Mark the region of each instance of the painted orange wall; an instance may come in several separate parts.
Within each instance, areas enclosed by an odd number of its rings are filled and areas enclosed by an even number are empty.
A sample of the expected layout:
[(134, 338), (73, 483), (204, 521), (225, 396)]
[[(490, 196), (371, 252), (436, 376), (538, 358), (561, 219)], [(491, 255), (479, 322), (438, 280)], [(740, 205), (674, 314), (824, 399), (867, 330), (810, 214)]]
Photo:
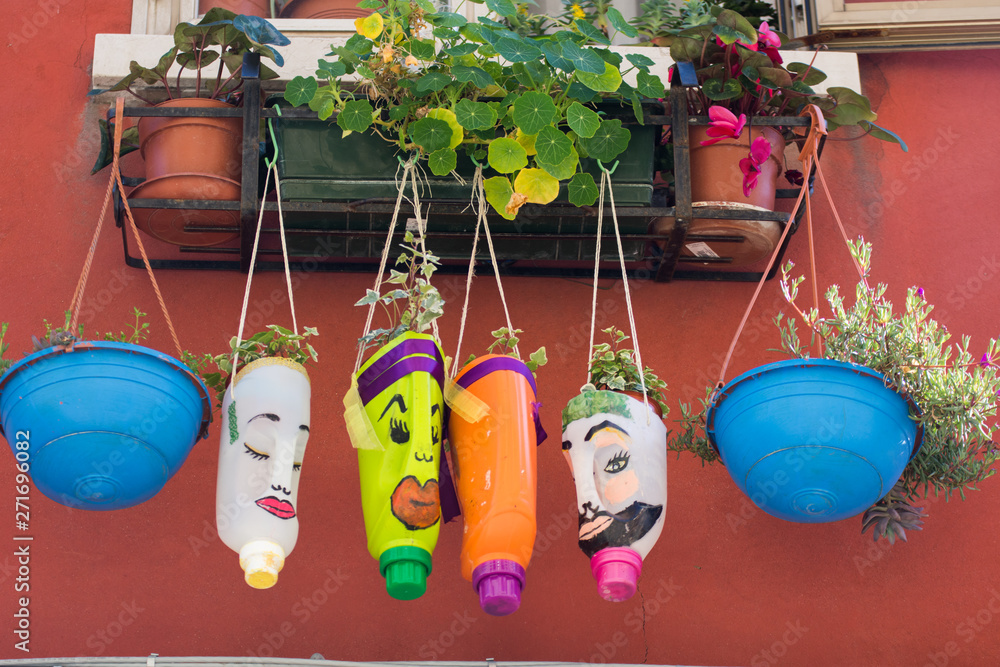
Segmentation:
[[(857, 519), (826, 525), (791, 525), (757, 511), (718, 466), (704, 469), (690, 456), (670, 460), (670, 499), (663, 536), (647, 560), (637, 597), (620, 605), (601, 601), (575, 540), (574, 489), (558, 444), (559, 411), (583, 383), (590, 291), (584, 281), (532, 277), (506, 280), (514, 324), (525, 330), (525, 346), (547, 345), (551, 362), (539, 375), (543, 420), (553, 437), (539, 451), (539, 535), (521, 610), (509, 618), (487, 617), (458, 570), (461, 524), (444, 526), (426, 596), (411, 603), (391, 600), (365, 547), (355, 459), (343, 426), (341, 405), (365, 313), (351, 305), (372, 282), (372, 274), (303, 274), (296, 298), (300, 321), (320, 328), (320, 364), (313, 370), (313, 432), (301, 480), (301, 538), (274, 590), (256, 591), (244, 585), (235, 555), (213, 536), (217, 424), (159, 496), (139, 507), (105, 514), (71, 510), (31, 493), (30, 655), (15, 650), (12, 614), (17, 610), (13, 456), (1, 453), (0, 516), (0, 570), (0, 658), (149, 654), (310, 657), (353, 660), (538, 660), (726, 665), (989, 665), (1000, 660), (1000, 545), (995, 528), (1000, 492), (994, 479), (964, 502), (929, 501), (926, 529), (893, 548), (860, 535)], [(972, 334), (976, 350), (998, 331), (1000, 252), (996, 234), (1000, 140), (991, 119), (1000, 102), (996, 80), (1000, 50), (862, 56), (863, 85), (885, 124), (906, 138), (910, 153), (870, 140), (830, 143), (823, 162), (841, 214), (852, 234), (862, 233), (875, 244), (875, 274), (898, 300), (908, 285), (921, 285), (952, 332)], [(87, 99), (94, 33), (129, 31), (129, 0), (48, 0), (2, 4), (0, 68), (8, 77), (0, 175), (0, 319), (9, 321), (12, 350), (22, 349), (43, 318), (57, 319), (69, 301), (103, 197), (107, 175), (88, 176), (96, 147), (95, 121), (109, 102)], [(633, 284), (640, 340), (646, 361), (670, 382), (672, 401), (695, 399), (712, 377), (753, 287), (742, 283)], [(237, 327), (244, 275), (161, 270), (159, 280), (186, 348), (220, 351)], [(144, 273), (123, 266), (117, 231), (111, 228), (97, 253), (89, 289), (97, 304), (85, 322), (90, 330), (112, 328), (138, 304), (152, 314), (154, 347), (171, 348)], [(750, 336), (760, 341), (739, 347), (729, 377), (774, 357), (775, 337), (768, 323), (780, 296), (772, 281), (751, 320)], [(821, 280), (851, 282), (850, 265), (824, 202), (815, 204)], [(476, 285), (465, 350), (482, 350), (501, 318), (495, 288), (485, 279)], [(464, 283), (446, 276), (438, 284), (450, 298), (441, 329), (447, 352), (454, 353)], [(621, 327), (627, 323), (619, 284), (604, 280), (599, 306)], [(261, 276), (252, 302), (262, 305), (281, 284), (278, 274)], [(805, 234), (792, 239), (790, 256), (805, 264)]]

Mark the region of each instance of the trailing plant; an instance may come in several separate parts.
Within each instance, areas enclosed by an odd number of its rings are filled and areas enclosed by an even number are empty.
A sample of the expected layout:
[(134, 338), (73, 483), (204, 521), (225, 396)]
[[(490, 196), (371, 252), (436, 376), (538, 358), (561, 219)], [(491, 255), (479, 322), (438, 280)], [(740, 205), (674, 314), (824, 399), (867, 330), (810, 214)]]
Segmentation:
[(370, 306), (375, 303), (381, 304), (389, 319), (389, 326), (371, 331), (359, 339), (358, 343), (362, 350), (383, 345), (407, 331), (420, 333), (427, 330), (443, 313), (444, 301), (437, 289), (431, 283), (431, 278), (440, 263), (438, 257), (423, 248), (420, 240), (408, 230), (404, 236), (403, 251), (397, 259), (396, 265), (405, 267), (405, 271), (391, 269), (389, 277), (382, 281), (380, 288), (386, 290), (385, 295), (374, 289), (368, 289), (366, 295), (354, 305), (359, 306)]
[(666, 382), (660, 379), (650, 367), (646, 367), (641, 374), (635, 359), (635, 351), (621, 345), (631, 337), (615, 327), (610, 327), (601, 331), (610, 337), (611, 342), (594, 344), (589, 365), (589, 383), (599, 390), (642, 392), (643, 380), (648, 398), (661, 410), (664, 419), (670, 411), (666, 401), (665, 392), (667, 388)]
[[(564, 185), (568, 202), (580, 206), (593, 205), (600, 192), (581, 160), (588, 157), (609, 164), (627, 148), (631, 135), (621, 118), (643, 120), (642, 101), (664, 98), (664, 85), (649, 69), (655, 62), (644, 55), (621, 56), (610, 50), (611, 38), (584, 18), (552, 19), (550, 33), (535, 37), (513, 29), (525, 16), (511, 0), (486, 0), (489, 15), (471, 23), (458, 13), (438, 11), (429, 0), (363, 0), (358, 6), (376, 11), (356, 21), (357, 32), (342, 46), (332, 45), (333, 61), (319, 60), (316, 77), (297, 77), (289, 83), (283, 97), (294, 106), (307, 104), (323, 119), (333, 118), (344, 133), (373, 131), (405, 153), (415, 153), (436, 176), (446, 176), (456, 169), (460, 152), (493, 170), (484, 183), (487, 201), (501, 216), (512, 220), (525, 203), (548, 204), (558, 197)], [(637, 34), (615, 8), (606, 12), (609, 30), (633, 37)], [(620, 111), (593, 107), (600, 100), (618, 101)], [(636, 87), (624, 82), (622, 75), (635, 72)]]
[[(179, 23), (174, 30), (174, 46), (164, 54), (154, 66), (146, 67), (133, 60), (130, 64), (130, 73), (111, 87), (108, 91), (126, 91), (143, 102), (153, 106), (153, 101), (134, 88), (135, 84), (141, 82), (149, 86), (162, 85), (168, 99), (185, 97), (181, 88), (181, 76), (187, 70), (197, 71), (193, 94), (186, 96), (239, 102), (238, 92), (243, 83), (241, 74), (244, 53), (256, 53), (271, 60), (280, 67), (284, 62), (281, 54), (271, 46), (289, 45), (291, 41), (263, 18), (236, 14), (226, 9), (212, 7), (197, 24)], [(112, 149), (106, 120), (100, 120), (102, 147), (91, 173), (96, 173), (111, 163)], [(134, 126), (123, 131), (122, 156), (138, 148), (138, 129)], [(264, 81), (275, 78), (279, 75), (261, 62), (260, 77)], [(202, 70), (217, 64), (215, 73), (202, 78)], [(170, 72), (176, 63), (178, 67), (176, 77), (171, 83)]]
[(303, 365), (318, 361), (318, 353), (308, 341), (310, 337), (319, 335), (315, 327), (304, 327), (300, 335), (281, 326), (271, 324), (263, 330), (240, 341), (236, 335), (229, 341), (230, 351), (226, 353), (213, 355), (209, 353), (199, 357), (186, 352), (181, 359), (202, 378), (208, 388), (216, 393), (216, 407), (221, 406), (225, 392), (232, 379), (234, 355), (238, 352), (239, 363), (244, 366), (263, 358), (285, 358)]
[[(538, 368), (547, 364), (547, 357), (545, 345), (532, 352), (527, 361), (522, 360), (515, 348), (520, 341), (519, 334), (523, 333), (523, 330), (515, 328), (512, 333), (506, 326), (491, 332), (492, 336), (496, 339), (487, 349), (487, 354), (499, 354), (513, 357), (524, 363), (534, 376)], [(466, 366), (475, 359), (477, 355), (473, 354), (464, 362)]]
[[(964, 336), (955, 344), (946, 329), (930, 316), (933, 306), (927, 302), (923, 288), (910, 287), (900, 312), (886, 296), (887, 285), (869, 283), (871, 246), (862, 239), (848, 244), (862, 276), (854, 291), (854, 302), (849, 305), (835, 284), (824, 293), (829, 312), (821, 314), (818, 308), (801, 309), (796, 302), (803, 277), (792, 277), (793, 262), (782, 266), (781, 290), (795, 317), (775, 316), (780, 335), (781, 350), (795, 358), (807, 358), (818, 345), (824, 358), (861, 365), (885, 376), (888, 385), (911, 402), (911, 417), (923, 431), (921, 448), (905, 468), (897, 486), (863, 515), (863, 528), (875, 527), (874, 537), (905, 538), (905, 530), (919, 526), (920, 510), (909, 504), (932, 493), (949, 498), (956, 493), (964, 499), (966, 490), (976, 490), (980, 483), (994, 474), (993, 465), (1000, 456), (993, 440), (1000, 382), (1000, 348), (993, 338), (979, 358), (970, 351), (970, 339)], [(682, 403), (679, 435), (667, 445), (673, 452), (689, 451), (709, 463), (719, 458), (704, 436), (705, 412), (715, 387), (709, 387), (699, 413)], [(804, 344), (799, 333), (800, 324), (809, 330), (809, 345)]]

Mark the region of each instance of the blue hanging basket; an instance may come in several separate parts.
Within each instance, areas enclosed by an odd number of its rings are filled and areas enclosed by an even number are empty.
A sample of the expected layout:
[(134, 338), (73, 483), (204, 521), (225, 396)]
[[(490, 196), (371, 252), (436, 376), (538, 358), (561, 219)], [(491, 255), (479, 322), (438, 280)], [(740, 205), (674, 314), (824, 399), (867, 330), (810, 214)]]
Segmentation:
[(211, 402), (204, 383), (184, 365), (167, 354), (127, 343), (78, 341), (70, 350), (55, 346), (35, 353), (14, 364), (0, 380), (0, 432), (8, 441), (19, 463), (27, 463), (34, 485), (49, 498), (64, 505), (93, 510), (111, 510), (134, 506), (154, 496), (181, 466), (199, 437), (206, 437), (211, 414)]
[(707, 434), (737, 486), (760, 508), (775, 517), (799, 523), (818, 523), (836, 521), (860, 514), (890, 491), (913, 456), (919, 451), (922, 433), (910, 415), (917, 408), (888, 386), (884, 376), (863, 366), (826, 359), (792, 359), (761, 366), (733, 379), (722, 389), (707, 412)]

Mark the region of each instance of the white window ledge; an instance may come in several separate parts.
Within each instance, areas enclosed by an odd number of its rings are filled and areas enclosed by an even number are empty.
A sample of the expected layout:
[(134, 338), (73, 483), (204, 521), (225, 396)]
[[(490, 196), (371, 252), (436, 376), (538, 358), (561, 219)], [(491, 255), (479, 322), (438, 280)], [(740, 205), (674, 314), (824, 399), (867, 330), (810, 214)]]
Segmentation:
[[(159, 58), (173, 46), (173, 37), (168, 35), (96, 34), (94, 60), (92, 71), (92, 84), (94, 89), (107, 89), (129, 73), (129, 63), (134, 60), (146, 66), (155, 65)], [(327, 57), (332, 43), (343, 44), (354, 32), (353, 22), (332, 20), (328, 22), (345, 23), (345, 30), (338, 36), (327, 33), (323, 36), (293, 36), (291, 45), (278, 48), (286, 63), (279, 69), (269, 61), (264, 62), (279, 73), (279, 79), (268, 82), (264, 86), (270, 90), (282, 90), (286, 82), (297, 76), (314, 75), (318, 59)], [(815, 54), (814, 66), (827, 74), (829, 79), (814, 87), (820, 93), (828, 87), (840, 86), (860, 91), (860, 78), (856, 53), (822, 51)], [(667, 68), (672, 64), (668, 48), (631, 46), (611, 47), (619, 53), (640, 52), (657, 62), (651, 70), (666, 84), (668, 80)], [(806, 51), (781, 51), (784, 61), (811, 63), (814, 53)], [(194, 81), (194, 71), (186, 70), (181, 79), (182, 83)], [(177, 73), (176, 65), (169, 80), (174, 81)]]

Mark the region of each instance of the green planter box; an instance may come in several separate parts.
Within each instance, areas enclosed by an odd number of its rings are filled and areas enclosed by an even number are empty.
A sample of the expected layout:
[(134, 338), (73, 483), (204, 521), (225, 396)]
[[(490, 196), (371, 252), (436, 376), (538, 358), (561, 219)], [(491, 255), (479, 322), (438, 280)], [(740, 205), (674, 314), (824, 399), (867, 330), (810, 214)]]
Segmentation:
[[(401, 175), (398, 148), (372, 133), (353, 133), (344, 138), (341, 128), (329, 120), (279, 118), (275, 124), (279, 172), (283, 202), (341, 202), (377, 199), (394, 201), (398, 195), (397, 174)], [(544, 208), (545, 214), (523, 214), (511, 222), (493, 213), (488, 217), (492, 234), (518, 233), (519, 239), (495, 239), (497, 257), (510, 260), (593, 259), (593, 241), (551, 238), (563, 234), (596, 235), (596, 218), (579, 216), (576, 208), (568, 206), (564, 189), (556, 203)], [(654, 157), (659, 145), (660, 126), (629, 125), (632, 137), (629, 148), (621, 157), (612, 179), (616, 204), (620, 207), (650, 206), (653, 198)], [(427, 235), (430, 249), (443, 258), (460, 259), (469, 257), (476, 220), (472, 213), (461, 215), (436, 215), (432, 201)], [(302, 211), (285, 213), (286, 224), (292, 229), (329, 230), (387, 231), (392, 215)], [(468, 203), (471, 198), (471, 183), (475, 168), (470, 159), (460, 156), (457, 172), (465, 180), (464, 184), (451, 176), (437, 177), (426, 170), (421, 180), (427, 185), (420, 193), (422, 203), (431, 200)], [(325, 241), (326, 248), (345, 257), (377, 257), (384, 245), (384, 235), (349, 237), (335, 236)], [(646, 234), (649, 216), (618, 218), (621, 234)], [(292, 236), (292, 252), (312, 253), (317, 245), (313, 239)], [(626, 259), (641, 259), (647, 243), (633, 240), (625, 242)], [(595, 161), (586, 159), (581, 164), (599, 182), (601, 172)], [(408, 206), (402, 212), (396, 228), (401, 229), (413, 212)], [(617, 259), (615, 244), (605, 244), (604, 258)], [(458, 234), (462, 237), (444, 236), (435, 239), (435, 234)]]

